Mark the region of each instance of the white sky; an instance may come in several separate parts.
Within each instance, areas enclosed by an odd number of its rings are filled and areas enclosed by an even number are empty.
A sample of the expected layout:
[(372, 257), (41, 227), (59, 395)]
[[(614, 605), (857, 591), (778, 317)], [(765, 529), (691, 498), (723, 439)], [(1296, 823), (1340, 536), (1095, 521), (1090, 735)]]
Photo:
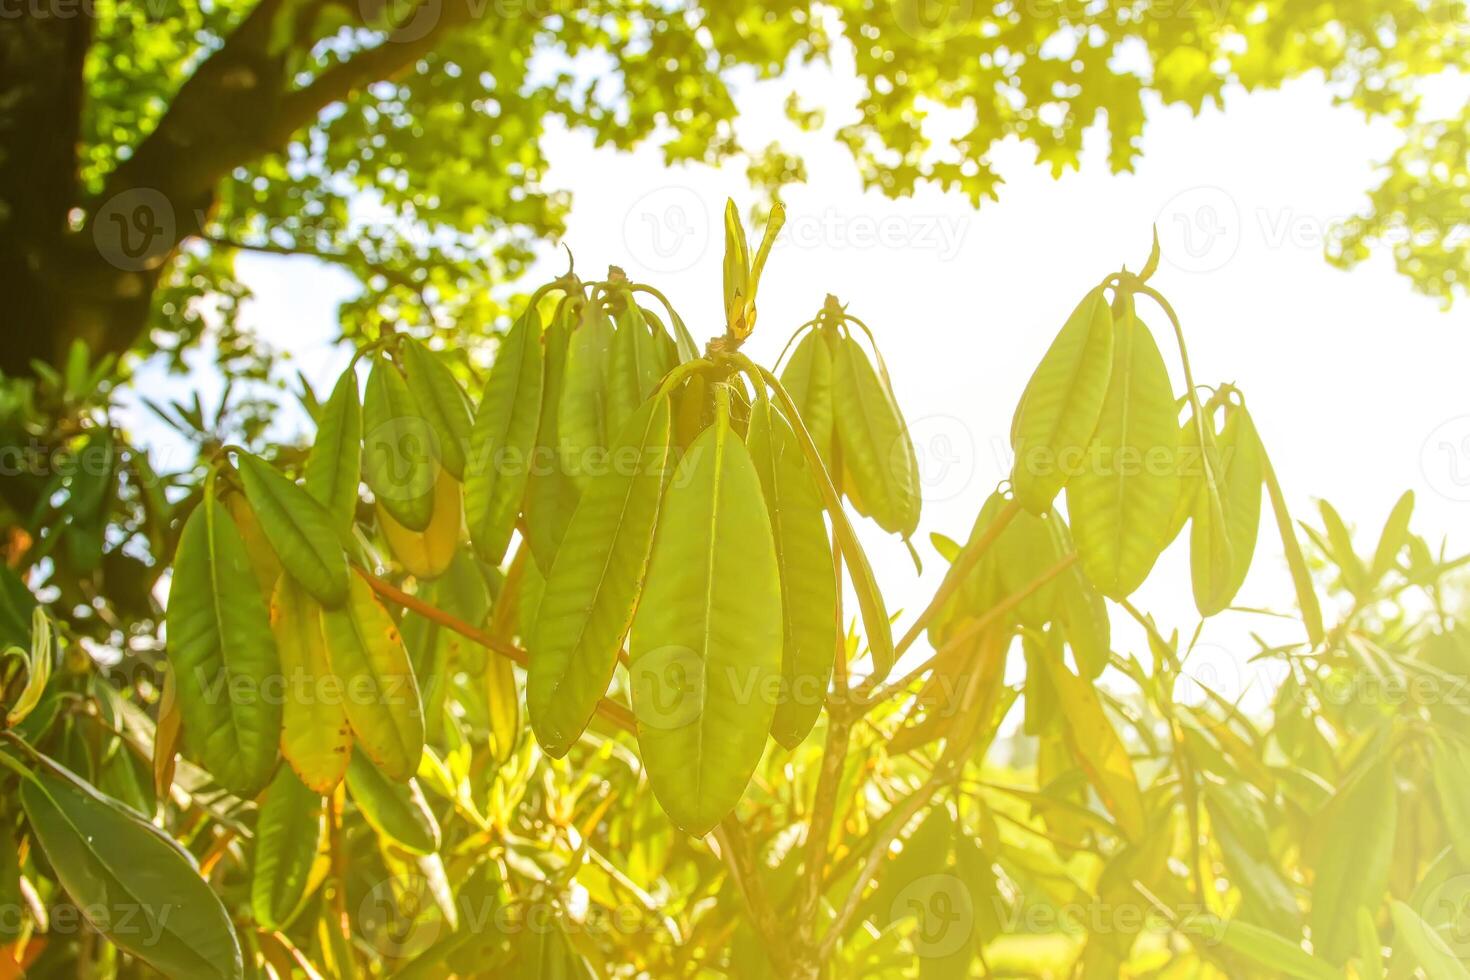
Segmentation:
[[(1153, 283), (1180, 312), (1198, 382), (1234, 381), (1245, 393), (1296, 516), (1316, 523), (1315, 498), (1326, 495), (1358, 531), (1360, 551), (1369, 550), (1394, 499), (1411, 487), (1419, 498), (1413, 527), (1436, 543), (1445, 534), (1452, 549), (1470, 547), (1470, 327), (1464, 302), (1450, 314), (1411, 290), (1384, 255), (1348, 274), (1328, 266), (1322, 256), (1322, 233), (1332, 221), (1359, 211), (1396, 134), (1332, 103), (1326, 87), (1309, 78), (1274, 92), (1231, 95), (1226, 112), (1152, 108), (1137, 174), (1112, 176), (1097, 140), (1080, 170), (1055, 182), (1020, 146), (1005, 146), (994, 161), (1006, 180), (1000, 199), (973, 211), (961, 197), (928, 192), (900, 202), (862, 191), (852, 163), (830, 135), (850, 111), (853, 81), (841, 65), (833, 73), (807, 68), (782, 81), (744, 86), (739, 94), (741, 139), (756, 148), (776, 137), (807, 160), (809, 181), (787, 189), (788, 229), (761, 284), (759, 326), (746, 351), (767, 364), (832, 291), (875, 330), (918, 445), (926, 486), (918, 544), (927, 562), (919, 580), (901, 543), (864, 521), (863, 538), (893, 607), (916, 610), (932, 592), (944, 567), (927, 543), (931, 530), (963, 538), (982, 500), (1009, 468), (1007, 432), (1016, 399), (1041, 353), (1082, 293), (1124, 262), (1136, 270), (1147, 255), (1151, 223), (1158, 223), (1165, 259)], [(628, 154), (594, 149), (584, 134), (560, 134), (550, 140), (548, 186), (569, 189), (575, 197), (566, 238), (585, 277), (613, 263), (666, 291), (700, 343), (719, 328), (722, 244), (719, 217), (727, 194), (744, 208), (755, 201), (741, 167), (665, 169), (656, 146)], [(341, 272), (308, 260), (242, 255), (239, 272), (257, 294), (244, 316), (319, 387), (329, 386), (351, 353), (335, 345), (336, 303), (354, 288)], [(1284, 641), (1300, 634), (1262, 617), (1227, 612), (1205, 627), (1202, 679), (1236, 692), (1249, 683), (1232, 665), (1254, 650), (1250, 630)], [(1186, 547), (1176, 542), (1141, 590), (1137, 603), (1186, 635), (1195, 628)], [(1255, 566), (1236, 603), (1289, 608), (1292, 594), (1267, 506)], [(828, 109), (824, 131), (802, 135), (783, 119), (782, 103), (795, 85), (806, 103)], [(171, 379), (145, 369), (139, 384), (147, 393), (217, 387), (207, 378)], [(1177, 355), (1163, 318), (1141, 306), (1183, 391)], [(533, 280), (560, 273), (565, 257), (549, 243)], [(1138, 649), (1136, 635), (1114, 614), (1120, 650)], [(289, 415), (279, 435), (292, 439), (306, 428)], [(1452, 108), (1462, 93), (1440, 93)]]

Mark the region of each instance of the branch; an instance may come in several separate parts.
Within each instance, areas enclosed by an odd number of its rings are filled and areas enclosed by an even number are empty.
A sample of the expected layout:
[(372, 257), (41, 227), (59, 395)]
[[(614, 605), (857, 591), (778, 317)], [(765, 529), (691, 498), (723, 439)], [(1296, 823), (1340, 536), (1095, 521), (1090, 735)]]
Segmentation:
[[(528, 656), (525, 650), (513, 644), (495, 637), (464, 622), (436, 607), (354, 566), (355, 570), (378, 595), (435, 623), (453, 631), (524, 668), (528, 666)], [(627, 732), (636, 734), (636, 722), (630, 709), (620, 703), (604, 697), (597, 705), (597, 713), (617, 727)]]
[(748, 915), (765, 945), (768, 958), (780, 975), (791, 975), (791, 958), (785, 938), (786, 928), (778, 919), (768, 899), (751, 851), (749, 840), (733, 814), (724, 818), (713, 832), (731, 874), (744, 899)]

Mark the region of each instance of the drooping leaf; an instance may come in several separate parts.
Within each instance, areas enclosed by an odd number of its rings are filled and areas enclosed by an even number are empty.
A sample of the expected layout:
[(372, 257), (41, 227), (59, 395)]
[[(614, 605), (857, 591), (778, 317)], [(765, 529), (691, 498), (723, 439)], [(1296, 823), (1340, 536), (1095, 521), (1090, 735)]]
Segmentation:
[(363, 406), (364, 476), (376, 499), (401, 524), (411, 530), (423, 531), (432, 517), (435, 485), (441, 463), (437, 436), (399, 370), (385, 358), (377, 357), (367, 379)]
[(323, 612), (323, 625), (328, 663), (342, 686), (344, 709), (361, 751), (390, 778), (403, 783), (417, 771), (425, 740), (425, 728), (420, 693), (397, 625), (360, 576), (352, 576), (348, 600), (341, 608)]
[(1049, 510), (1056, 495), (1067, 482), (1066, 465), (1071, 458), (1085, 451), (1098, 424), (1113, 363), (1113, 319), (1102, 287), (1092, 290), (1076, 307), (1044, 355), (1023, 392), (1012, 427), (1012, 447), (1016, 457), (1010, 481), (1017, 501), (1037, 515)]
[(20, 782), (19, 797), (31, 830), (73, 904), (111, 942), (173, 978), (233, 980), (243, 977), (242, 953), (236, 933), (218, 897), (201, 876), (190, 854), (141, 816), (99, 792), (58, 764), (49, 762)]
[(707, 833), (735, 806), (760, 758), (776, 707), (770, 693), (781, 674), (782, 621), (779, 571), (769, 514), (763, 501), (760, 480), (746, 448), (722, 411), (681, 460), (661, 510), (647, 581), (632, 630), (630, 668), (640, 748), (656, 797), (677, 826), (695, 837)]
[(1118, 599), (1128, 596), (1143, 582), (1166, 544), (1170, 521), (1180, 490), (1176, 463), (1178, 434), (1174, 399), (1165, 363), (1148, 328), (1135, 318), (1131, 301), (1114, 318), (1113, 366), (1098, 426), (1080, 469), (1066, 485), (1067, 510), (1082, 569), (1104, 595)]
[(1077, 677), (1059, 660), (1044, 658), (1067, 726), (1068, 742), (1089, 780), (1127, 839), (1137, 841), (1143, 838), (1147, 824), (1142, 795), (1126, 747), (1109, 720), (1095, 691), (1089, 683)]
[(283, 570), (281, 562), (270, 542), (267, 538), (253, 509), (244, 494), (227, 488), (219, 497), (220, 504), (234, 523), (248, 555), (250, 566), (262, 595), (269, 595)]
[(1223, 472), (1228, 534), (1230, 539), (1231, 573), (1227, 583), (1226, 604), (1237, 593), (1247, 575), (1258, 537), (1263, 476), (1261, 444), (1248, 411), (1244, 406), (1232, 406), (1228, 411), (1219, 444)]
[(251, 796), (267, 785), (277, 763), (282, 709), (269, 686), (280, 671), (266, 600), (259, 591), (244, 543), (231, 518), (208, 493), (184, 525), (175, 559), (167, 613), (168, 656), (176, 678), (185, 747), (224, 787), (241, 796)]
[(322, 406), (317, 419), (317, 431), (305, 466), (304, 487), (330, 514), (335, 528), (344, 533), (351, 527), (356, 513), (362, 469), (362, 414), (355, 370), (350, 368), (342, 374), (328, 399)]
[(351, 751), (352, 731), (343, 705), (347, 696), (340, 679), (332, 672), (327, 656), (321, 608), (313, 598), (286, 576), (282, 576), (272, 597), (270, 609), (272, 629), (278, 649), (283, 686), (281, 753), (302, 782), (318, 793), (327, 794), (343, 778)]
[[(1200, 420), (1203, 427), (1203, 447), (1193, 455), (1191, 465), (1197, 467), (1193, 504), (1190, 516), (1190, 551), (1192, 588), (1197, 610), (1204, 616), (1213, 615), (1227, 606), (1233, 594), (1230, 583), (1234, 574), (1235, 560), (1233, 553), (1227, 483), (1221, 462), (1223, 453), (1217, 444), (1211, 419), (1207, 416)], [(1189, 445), (1201, 447), (1200, 429), (1195, 427)], [(1196, 426), (1192, 418), (1189, 426)]]
[(561, 459), (558, 418), (564, 382), (569, 335), (577, 314), (570, 298), (560, 305), (544, 333), (543, 375), (544, 379), (538, 428), (532, 453), (524, 506), (527, 541), (541, 574), (548, 574), (577, 502), (579, 494)]
[(833, 357), (834, 362), (832, 398), (843, 463), (851, 477), (854, 506), (874, 519), (883, 529), (909, 538), (917, 529), (921, 501), (916, 457), (911, 438), (898, 407), (858, 341), (850, 335), (839, 339)]
[(465, 514), (477, 555), (490, 564), (499, 564), (508, 545), (534, 466), (550, 465), (550, 461), (533, 459), (538, 425), (542, 423), (543, 366), (540, 317), (534, 308), (527, 310), (504, 337), (483, 394), (470, 438), (470, 454), (464, 489)]
[(438, 357), (416, 340), (404, 337), (399, 347), (405, 370), (405, 381), (427, 423), (434, 432), (439, 458), (444, 468), (457, 480), (463, 480), (471, 427), (470, 414), (464, 393), (449, 367)]
[(562, 464), (580, 489), (585, 491), (591, 480), (591, 471), (600, 467), (610, 436), (607, 418), (607, 365), (614, 337), (613, 323), (599, 303), (588, 302), (583, 309), (581, 320), (569, 338), (561, 393), (557, 429)]
[(836, 581), (832, 549), (827, 537), (820, 496), (788, 422), (765, 398), (761, 398), (754, 404), (746, 441), (757, 472), (771, 519), (780, 572), (783, 613), (782, 675), (783, 695), (776, 709), (771, 734), (786, 748), (793, 748), (806, 737), (820, 713), (832, 671), (840, 626), (836, 613)]
[(641, 309), (629, 298), (618, 315), (607, 368), (607, 422), (609, 432), (615, 433), (652, 392), (661, 377), (673, 364), (666, 363)]
[(802, 420), (816, 445), (821, 458), (827, 466), (831, 466), (835, 421), (833, 398), (833, 366), (830, 346), (819, 327), (811, 330), (798, 342), (781, 373), (781, 382), (797, 406)]
[(302, 783), (289, 767), (280, 767), (270, 786), (257, 818), (254, 856), (252, 861), (251, 908), (256, 921), (265, 928), (273, 930), (283, 928), (295, 917), (306, 897), (311, 870), (321, 844), (324, 829), (322, 796)]
[(246, 494), (266, 536), (279, 557), (283, 568), (324, 605), (335, 606), (345, 600), (348, 574), (346, 559), (330, 514), (309, 493), (251, 454), (240, 455), (240, 473)]
[(556, 758), (564, 755), (585, 729), (612, 676), (620, 645), (631, 623), (648, 558), (664, 482), (670, 433), (670, 405), (666, 396), (647, 401), (622, 429), (610, 458), (632, 463), (613, 467), (584, 491), (551, 569), (538, 612), (527, 679), (527, 703), (533, 728), (541, 745)]
[(416, 779), (401, 780), (382, 771), (361, 752), (354, 752), (346, 774), (348, 791), (364, 817), (377, 833), (413, 853), (426, 854), (439, 850), (441, 837), (439, 825), (429, 809)]
[(421, 579), (433, 579), (443, 574), (452, 562), (460, 544), (463, 523), (460, 486), (446, 468), (441, 470), (435, 488), (433, 515), (427, 528), (421, 532), (412, 531), (398, 523), (381, 504), (376, 506), (379, 528), (393, 555), (408, 572)]

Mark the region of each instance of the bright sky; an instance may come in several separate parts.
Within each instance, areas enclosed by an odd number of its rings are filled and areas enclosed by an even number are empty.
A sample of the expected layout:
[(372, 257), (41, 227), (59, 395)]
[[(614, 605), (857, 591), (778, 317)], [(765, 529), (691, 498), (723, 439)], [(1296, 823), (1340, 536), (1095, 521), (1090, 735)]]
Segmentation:
[[(783, 81), (746, 85), (739, 94), (741, 137), (756, 148), (775, 138), (807, 160), (809, 181), (787, 189), (788, 226), (761, 284), (759, 328), (746, 351), (767, 364), (831, 291), (874, 329), (915, 437), (925, 483), (919, 546), (927, 562), (919, 579), (902, 544), (866, 522), (860, 531), (893, 607), (917, 610), (932, 592), (944, 568), (926, 540), (932, 530), (963, 538), (984, 498), (1009, 469), (1007, 430), (1020, 390), (1051, 338), (1087, 288), (1124, 263), (1137, 270), (1147, 255), (1151, 224), (1158, 225), (1165, 260), (1152, 283), (1172, 301), (1183, 322), (1198, 382), (1235, 382), (1247, 397), (1296, 517), (1316, 523), (1315, 497), (1327, 496), (1358, 532), (1360, 552), (1371, 549), (1388, 510), (1406, 488), (1418, 495), (1414, 530), (1470, 548), (1470, 331), (1463, 304), (1448, 315), (1412, 289), (1383, 256), (1348, 274), (1325, 264), (1321, 236), (1332, 222), (1360, 210), (1395, 134), (1333, 105), (1323, 84), (1305, 79), (1276, 92), (1232, 96), (1227, 112), (1152, 109), (1137, 174), (1111, 176), (1100, 146), (1084, 156), (1083, 169), (1054, 182), (1023, 147), (1009, 146), (995, 160), (1005, 180), (1000, 199), (975, 211), (960, 197), (927, 192), (900, 202), (862, 191), (849, 157), (830, 137), (852, 103), (850, 72), (840, 65), (833, 73), (807, 69)], [(666, 292), (700, 343), (719, 329), (723, 201), (731, 194), (744, 209), (755, 200), (739, 167), (665, 169), (655, 146), (628, 155), (594, 148), (583, 134), (551, 139), (549, 184), (575, 195), (566, 239), (584, 276), (616, 263)], [(319, 387), (329, 387), (351, 352), (334, 344), (337, 302), (354, 288), (341, 273), (312, 261), (243, 255), (239, 271), (258, 296), (244, 316)], [(1251, 684), (1237, 666), (1255, 649), (1251, 631), (1285, 642), (1300, 632), (1264, 617), (1225, 613), (1207, 625), (1195, 663), (1200, 679), (1237, 694)], [(1137, 598), (1140, 606), (1188, 636), (1197, 622), (1190, 596), (1186, 535), (1162, 559)], [(1292, 593), (1267, 507), (1255, 565), (1236, 604), (1289, 608)], [(825, 130), (804, 135), (785, 121), (781, 106), (792, 88), (828, 111)], [(1176, 350), (1163, 319), (1141, 306), (1183, 391)], [(205, 379), (169, 380), (149, 369), (140, 379), (146, 392), (216, 386)], [(565, 257), (549, 243), (533, 281), (560, 273)], [(1139, 650), (1138, 636), (1114, 613), (1119, 650)], [(290, 415), (280, 436), (293, 439), (305, 429)]]

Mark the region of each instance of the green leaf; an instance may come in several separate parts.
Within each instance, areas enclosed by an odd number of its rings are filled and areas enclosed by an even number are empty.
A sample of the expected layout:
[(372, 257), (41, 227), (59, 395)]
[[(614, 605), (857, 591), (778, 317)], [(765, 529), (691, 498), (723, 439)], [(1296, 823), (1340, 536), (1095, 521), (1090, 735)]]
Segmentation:
[(1277, 976), (1303, 978), (1311, 980), (1341, 980), (1341, 974), (1325, 962), (1307, 953), (1297, 944), (1269, 930), (1241, 921), (1224, 920), (1212, 915), (1192, 916), (1185, 924), (1189, 931), (1203, 935), (1207, 942), (1224, 945), (1259, 966), (1275, 971)]
[(1174, 398), (1164, 361), (1148, 328), (1136, 319), (1130, 300), (1115, 321), (1114, 362), (1098, 426), (1080, 471), (1074, 474), (1066, 486), (1067, 511), (1080, 562), (1087, 575), (1104, 595), (1121, 600), (1141, 585), (1168, 541), (1170, 523), (1180, 490), (1176, 463), (1178, 439)]
[(771, 734), (786, 748), (793, 748), (807, 736), (819, 715), (831, 676), (840, 627), (836, 610), (836, 578), (833, 554), (827, 535), (820, 496), (789, 424), (764, 396), (753, 407), (746, 438), (770, 515), (779, 567), (784, 623), (782, 653), (782, 698), (776, 708)]
[(1084, 452), (1099, 422), (1113, 362), (1113, 321), (1104, 290), (1100, 286), (1088, 294), (1072, 313), (1037, 366), (1022, 395), (1012, 429), (1012, 447), (1016, 457), (1010, 481), (1017, 501), (1037, 515), (1048, 510), (1067, 481), (1066, 464), (1070, 458)]
[(438, 438), (399, 370), (384, 357), (377, 357), (367, 379), (363, 408), (365, 478), (376, 499), (399, 523), (414, 531), (424, 531), (432, 518), (434, 488), (440, 466)]
[(175, 558), (167, 612), (167, 650), (176, 678), (185, 747), (221, 785), (240, 796), (252, 796), (268, 783), (277, 764), (282, 706), (269, 690), (280, 669), (266, 601), (259, 590), (243, 540), (232, 519), (208, 492), (184, 525)]
[(662, 395), (646, 403), (626, 424), (609, 459), (620, 462), (588, 487), (574, 513), (547, 580), (529, 650), (531, 655), (527, 679), (527, 703), (533, 729), (543, 748), (554, 757), (562, 757), (580, 737), (612, 677), (622, 639), (629, 629), (648, 559), (665, 476), (671, 424), (669, 399)]
[(1090, 684), (1073, 674), (1058, 658), (1044, 658), (1067, 728), (1068, 744), (1104, 804), (1115, 819), (1124, 837), (1131, 841), (1140, 841), (1148, 827), (1142, 795), (1126, 747), (1108, 719), (1096, 692)]
[(607, 425), (610, 432), (618, 432), (623, 424), (652, 393), (663, 374), (673, 366), (659, 346), (641, 309), (629, 297), (618, 315), (608, 363)]
[(320, 605), (288, 576), (281, 576), (271, 600), (270, 615), (284, 683), (280, 751), (302, 782), (319, 793), (328, 793), (343, 778), (351, 751), (352, 733), (343, 705), (346, 694), (328, 662)]
[(792, 398), (824, 464), (830, 467), (835, 429), (835, 410), (833, 404), (833, 367), (830, 346), (820, 327), (811, 330), (798, 342), (780, 376), (783, 385)]
[(369, 825), (381, 836), (416, 854), (427, 854), (437, 851), (441, 842), (440, 829), (416, 781), (412, 778), (403, 781), (382, 772), (362, 752), (354, 752), (346, 774), (348, 791)]
[(343, 534), (349, 531), (354, 521), (359, 495), (362, 460), (362, 417), (355, 369), (349, 368), (341, 376), (317, 418), (317, 432), (305, 466), (304, 484), (307, 492), (326, 508), (336, 529)]
[(77, 909), (111, 942), (172, 978), (235, 980), (244, 976), (240, 944), (226, 911), (186, 851), (141, 816), (104, 795), (56, 763), (46, 760), (43, 768), (20, 780), (19, 798), (32, 831), (57, 878)]
[(469, 410), (464, 393), (449, 367), (437, 356), (413, 338), (404, 338), (399, 347), (405, 370), (406, 383), (426, 421), (433, 431), (442, 464), (456, 480), (463, 480), (471, 426)]
[(525, 494), (524, 509), (527, 542), (541, 574), (548, 574), (578, 500), (578, 490), (565, 468), (560, 453), (558, 419), (564, 382), (569, 335), (575, 314), (571, 299), (564, 299), (544, 332), (544, 382), (542, 390), (540, 418)]
[(1460, 740), (1451, 738), (1436, 738), (1434, 742), (1433, 763), (1433, 781), (1444, 827), (1461, 862), (1470, 867), (1470, 752)]
[(1356, 918), (1358, 908), (1377, 909), (1387, 887), (1396, 833), (1398, 802), (1391, 755), (1383, 753), (1340, 788), (1314, 820), (1315, 838), (1309, 860), (1315, 876), (1310, 921), (1316, 954), (1335, 964), (1342, 964), (1356, 947)]
[(1390, 910), (1396, 931), (1395, 936), (1425, 971), (1428, 980), (1470, 980), (1470, 973), (1440, 935), (1419, 917), (1412, 908), (1400, 901), (1393, 901)]
[[(1233, 553), (1227, 483), (1221, 461), (1224, 454), (1216, 439), (1210, 417), (1201, 419), (1204, 429), (1203, 449), (1184, 465), (1198, 467), (1190, 524), (1191, 528), (1190, 547), (1192, 589), (1197, 609), (1204, 616), (1213, 615), (1226, 607), (1234, 593), (1230, 588), (1235, 566)], [(1199, 433), (1196, 429), (1188, 445), (1200, 446)]]
[(1357, 913), (1358, 943), (1357, 969), (1360, 980), (1383, 980), (1385, 973), (1381, 941), (1373, 915), (1366, 908), (1359, 908)]
[(605, 310), (598, 303), (588, 302), (583, 309), (580, 323), (569, 338), (557, 426), (561, 463), (580, 489), (585, 490), (592, 481), (591, 471), (599, 468), (610, 437), (607, 418), (607, 366), (614, 336), (614, 328)]
[(1370, 577), (1374, 583), (1381, 582), (1384, 576), (1393, 569), (1398, 555), (1407, 543), (1409, 530), (1409, 525), (1414, 505), (1414, 494), (1412, 490), (1405, 492), (1397, 501), (1386, 522), (1380, 537), (1371, 568)]
[(1262, 446), (1261, 453), (1262, 473), (1297, 598), (1302, 620), (1309, 642), (1316, 647), (1324, 641), (1325, 633), (1320, 606), (1310, 572), (1306, 563), (1285, 498), (1267, 454)]
[(420, 693), (397, 625), (360, 576), (352, 576), (348, 600), (342, 608), (323, 612), (323, 624), (328, 661), (342, 688), (344, 710), (356, 736), (357, 746), (389, 777), (403, 783), (417, 771), (426, 738)]
[(834, 355), (833, 402), (843, 465), (851, 477), (851, 498), (856, 509), (874, 519), (883, 529), (909, 538), (917, 528), (921, 506), (916, 453), (899, 409), (858, 341), (850, 335), (840, 338)]
[(1338, 565), (1344, 584), (1355, 597), (1362, 598), (1367, 595), (1372, 585), (1366, 569), (1354, 550), (1351, 535), (1345, 523), (1335, 509), (1325, 500), (1319, 500), (1319, 509), (1327, 535), (1329, 557)]
[(322, 841), (324, 828), (322, 795), (305, 786), (288, 767), (281, 767), (273, 780), (257, 816), (251, 897), (252, 913), (259, 924), (270, 931), (284, 928), (295, 917), (305, 900), (310, 873)]
[(1244, 406), (1230, 406), (1219, 442), (1230, 549), (1231, 573), (1227, 581), (1226, 605), (1234, 597), (1246, 578), (1258, 539), (1263, 477), (1263, 451), (1250, 414)]
[(540, 317), (531, 307), (505, 335), (485, 387), (469, 441), (470, 455), (464, 486), (465, 514), (477, 555), (490, 564), (499, 565), (509, 543), (534, 464), (545, 465), (543, 461), (532, 459), (542, 414), (543, 372)]
[(719, 411), (715, 423), (696, 439), (680, 462), (661, 510), (646, 585), (631, 632), (630, 669), (640, 748), (655, 795), (676, 825), (694, 837), (707, 833), (737, 804), (762, 753), (775, 709), (774, 687), (779, 687), (782, 643), (782, 607), (776, 551), (759, 477), (747, 449), (731, 429), (726, 411)]
[(267, 538), (280, 559), (284, 569), (325, 606), (336, 606), (346, 598), (348, 572), (346, 559), (330, 514), (311, 495), (252, 454), (241, 453), (239, 470), (247, 497)]

